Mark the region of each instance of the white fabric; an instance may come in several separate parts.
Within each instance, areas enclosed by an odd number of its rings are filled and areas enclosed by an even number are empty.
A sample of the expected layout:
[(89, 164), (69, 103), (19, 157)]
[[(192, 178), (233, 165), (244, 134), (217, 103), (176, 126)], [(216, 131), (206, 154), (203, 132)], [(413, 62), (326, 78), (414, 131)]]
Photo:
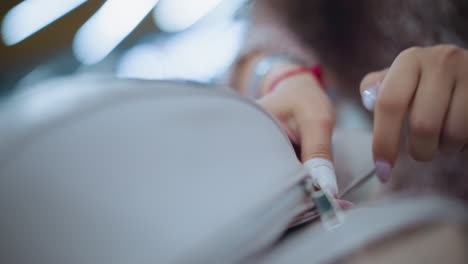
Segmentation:
[(0, 263), (171, 263), (215, 235), (226, 226), (235, 223), (297, 182), (305, 173), (286, 137), (273, 120), (255, 105), (233, 93), (211, 89), (193, 84), (115, 80), (111, 79), (97, 80), (64, 79), (47, 82), (33, 88), (25, 95), (19, 95), (2, 106), (0, 114), (0, 210), (0, 232), (3, 242), (1, 246)]
[[(309, 206), (300, 183), (308, 172), (299, 162), (286, 136), (270, 116), (254, 104), (231, 92), (185, 83), (137, 81), (92, 78), (88, 79), (59, 79), (40, 84), (0, 105), (0, 263), (88, 263), (138, 264), (143, 263), (229, 263), (242, 262), (263, 252), (268, 254), (254, 260), (263, 263), (299, 263), (306, 259), (327, 261), (359, 247), (362, 243), (413, 221), (443, 213), (445, 203), (429, 200), (413, 210), (414, 205), (384, 211), (368, 218), (363, 215), (352, 217), (343, 227), (347, 236), (341, 236), (340, 232), (326, 233), (320, 231), (320, 225), (303, 230), (297, 237), (270, 248), (293, 218)], [(341, 151), (334, 146), (335, 161), (344, 165), (336, 168), (341, 177), (345, 171), (362, 175), (371, 169), (371, 156), (368, 152), (348, 159), (350, 144), (339, 144), (345, 146)], [(394, 224), (378, 226), (348, 240), (349, 234), (374, 223), (379, 218), (395, 217)], [(353, 179), (344, 177), (345, 184)]]

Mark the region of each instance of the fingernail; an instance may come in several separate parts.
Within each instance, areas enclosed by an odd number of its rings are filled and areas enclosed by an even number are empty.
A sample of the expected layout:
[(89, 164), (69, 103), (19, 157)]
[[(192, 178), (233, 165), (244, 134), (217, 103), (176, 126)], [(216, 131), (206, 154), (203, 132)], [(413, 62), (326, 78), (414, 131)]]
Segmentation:
[[(338, 191), (337, 187), (333, 184), (329, 184), (331, 183), (323, 184), (323, 183), (320, 185), (324, 188), (323, 189), (327, 191), (334, 197), (338, 195)], [(320, 181), (322, 182), (323, 182), (324, 181)]]
[(354, 203), (344, 200), (337, 200), (338, 205), (342, 208), (340, 209), (347, 210), (351, 208), (354, 207)]
[(365, 90), (362, 94), (362, 102), (364, 106), (368, 111), (373, 112), (374, 110), (375, 105), (377, 97), (377, 84), (376, 86), (372, 86)]
[(304, 165), (309, 171), (312, 177), (321, 187), (329, 192), (333, 195), (337, 195), (338, 191), (336, 176), (334, 168), (332, 162), (326, 159), (320, 158), (314, 158), (305, 162)]
[(391, 168), (392, 170), (390, 163), (385, 161), (376, 161), (375, 165), (376, 167), (376, 173), (378, 177), (382, 183), (387, 183), (390, 181), (391, 175)]

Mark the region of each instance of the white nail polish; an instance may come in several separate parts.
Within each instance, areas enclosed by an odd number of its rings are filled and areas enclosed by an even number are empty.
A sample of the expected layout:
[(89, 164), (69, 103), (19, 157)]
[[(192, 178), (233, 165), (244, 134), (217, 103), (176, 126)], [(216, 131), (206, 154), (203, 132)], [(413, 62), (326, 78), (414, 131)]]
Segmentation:
[(371, 86), (362, 93), (362, 102), (365, 108), (369, 111), (373, 112), (374, 110), (375, 105), (377, 97), (377, 86)]
[(334, 167), (331, 161), (326, 159), (320, 158), (314, 158), (305, 162), (304, 165), (310, 173), (313, 180), (322, 188), (328, 191), (334, 195), (337, 195), (338, 193), (337, 181), (335, 172)]

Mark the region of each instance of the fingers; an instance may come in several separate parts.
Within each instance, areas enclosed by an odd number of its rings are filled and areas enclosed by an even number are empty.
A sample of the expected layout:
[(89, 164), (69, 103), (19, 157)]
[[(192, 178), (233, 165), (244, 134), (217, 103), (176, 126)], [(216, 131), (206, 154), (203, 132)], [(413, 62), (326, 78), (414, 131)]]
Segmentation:
[(370, 73), (365, 76), (362, 81), (360, 87), (361, 96), (363, 105), (367, 110), (372, 112), (374, 111), (375, 103), (377, 98), (378, 90), (380, 85), (384, 79), (388, 71), (388, 68), (383, 70), (375, 72)]
[(468, 141), (468, 80), (459, 80), (455, 87), (451, 103), (447, 115), (442, 134), (440, 147), (442, 152), (449, 154), (455, 154), (463, 150)]
[(394, 62), (388, 71), (382, 71), (369, 74), (363, 80), (360, 87), (363, 103), (366, 108), (375, 112), (374, 119), (374, 135), (373, 150), (377, 173), (383, 182), (388, 180), (400, 146), (400, 137), (404, 121), (408, 114), (408, 148), (412, 157), (416, 160), (423, 161), (430, 161), (439, 150), (448, 153), (455, 153), (463, 151), (468, 142), (468, 52), (453, 45), (440, 45), (427, 48), (411, 48), (401, 53)]
[(292, 122), (293, 110), (290, 105), (291, 98), (283, 96), (276, 94), (264, 96), (256, 102), (274, 117), (285, 132), (293, 144), (299, 144), (299, 140), (296, 126), (294, 122)]
[[(304, 117), (298, 116), (298, 121), (301, 140), (301, 158), (304, 163), (304, 165), (310, 172), (312, 177), (321, 188), (329, 192), (333, 195), (337, 195), (338, 191), (336, 175), (332, 162), (331, 145), (331, 139), (333, 130), (334, 122), (332, 114), (329, 112), (322, 112), (318, 114), (317, 109), (314, 110), (316, 114), (308, 115)], [(314, 111), (312, 108), (308, 111)], [(325, 106), (322, 111), (327, 108)]]
[[(299, 127), (299, 133), (301, 144), (301, 160), (304, 162), (313, 158), (322, 158), (332, 160), (331, 149), (331, 140), (334, 124), (334, 120), (333, 113), (329, 106), (321, 106), (313, 105), (306, 107), (296, 115), (296, 120)], [(306, 110), (308, 113), (301, 112)]]
[(319, 84), (312, 76), (306, 75), (300, 75), (288, 79), (280, 84), (275, 90), (258, 101), (262, 106), (282, 123), (290, 138), (294, 142), (300, 144), (301, 150), (301, 159), (315, 181), (321, 187), (334, 195), (338, 193), (335, 172), (332, 162), (331, 145), (331, 140), (334, 123), (334, 114), (333, 107), (328, 97)]
[(301, 145), (301, 159), (304, 163), (304, 165), (310, 172), (313, 179), (317, 182), (320, 187), (334, 195), (338, 195), (338, 190), (335, 171), (332, 162), (331, 143), (334, 124), (334, 113), (332, 105), (327, 96), (321, 89), (315, 89), (308, 92), (307, 96), (303, 98), (303, 104), (296, 104), (294, 116), (298, 129)]
[(337, 200), (338, 205), (344, 210), (348, 210), (354, 207), (354, 203), (350, 202), (351, 201), (341, 200)]
[(322, 158), (331, 160), (331, 139), (334, 123), (334, 114), (333, 107), (329, 99), (316, 80), (310, 76), (305, 75), (295, 77), (282, 84), (272, 93), (267, 95), (258, 101), (262, 106), (265, 109), (287, 126), (290, 131), (300, 141), (301, 149), (301, 160), (304, 162), (313, 158)]
[(382, 70), (369, 73), (362, 79), (360, 86), (360, 92), (362, 93), (367, 89), (372, 86), (374, 86), (382, 82), (385, 78), (385, 77), (389, 70), (389, 68), (387, 68)]
[(390, 169), (393, 165), (397, 155), (400, 143), (400, 137), (404, 118), (412, 99), (419, 81), (420, 71), (420, 62), (417, 58), (418, 48), (414, 48), (401, 53), (394, 62), (387, 74), (379, 89), (379, 95), (376, 101), (374, 116), (374, 131), (373, 148), (374, 158), (379, 176), (383, 182), (388, 181), (390, 176)]
[(442, 65), (439, 63), (438, 67), (433, 67), (433, 63), (436, 63), (433, 58), (426, 59), (422, 58), (422, 65), (431, 65), (432, 67), (424, 67), (411, 107), (409, 119), (408, 136), (408, 148), (410, 153), (415, 160), (422, 161), (430, 161), (438, 151), (440, 135), (451, 99), (455, 76), (452, 65)]

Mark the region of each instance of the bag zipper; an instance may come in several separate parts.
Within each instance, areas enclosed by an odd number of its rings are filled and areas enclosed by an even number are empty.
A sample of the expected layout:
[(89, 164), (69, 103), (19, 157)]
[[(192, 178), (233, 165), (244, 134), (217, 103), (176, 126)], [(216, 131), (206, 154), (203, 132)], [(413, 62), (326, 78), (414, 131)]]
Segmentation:
[(313, 207), (312, 197), (304, 184), (306, 179), (310, 177), (306, 169), (302, 165), (287, 184), (277, 192), (269, 199), (246, 216), (245, 215), (219, 232), (204, 243), (200, 243), (201, 247), (197, 247), (177, 263), (238, 263), (267, 249), (280, 238), (289, 227), (292, 221), (296, 216), (300, 215)]

